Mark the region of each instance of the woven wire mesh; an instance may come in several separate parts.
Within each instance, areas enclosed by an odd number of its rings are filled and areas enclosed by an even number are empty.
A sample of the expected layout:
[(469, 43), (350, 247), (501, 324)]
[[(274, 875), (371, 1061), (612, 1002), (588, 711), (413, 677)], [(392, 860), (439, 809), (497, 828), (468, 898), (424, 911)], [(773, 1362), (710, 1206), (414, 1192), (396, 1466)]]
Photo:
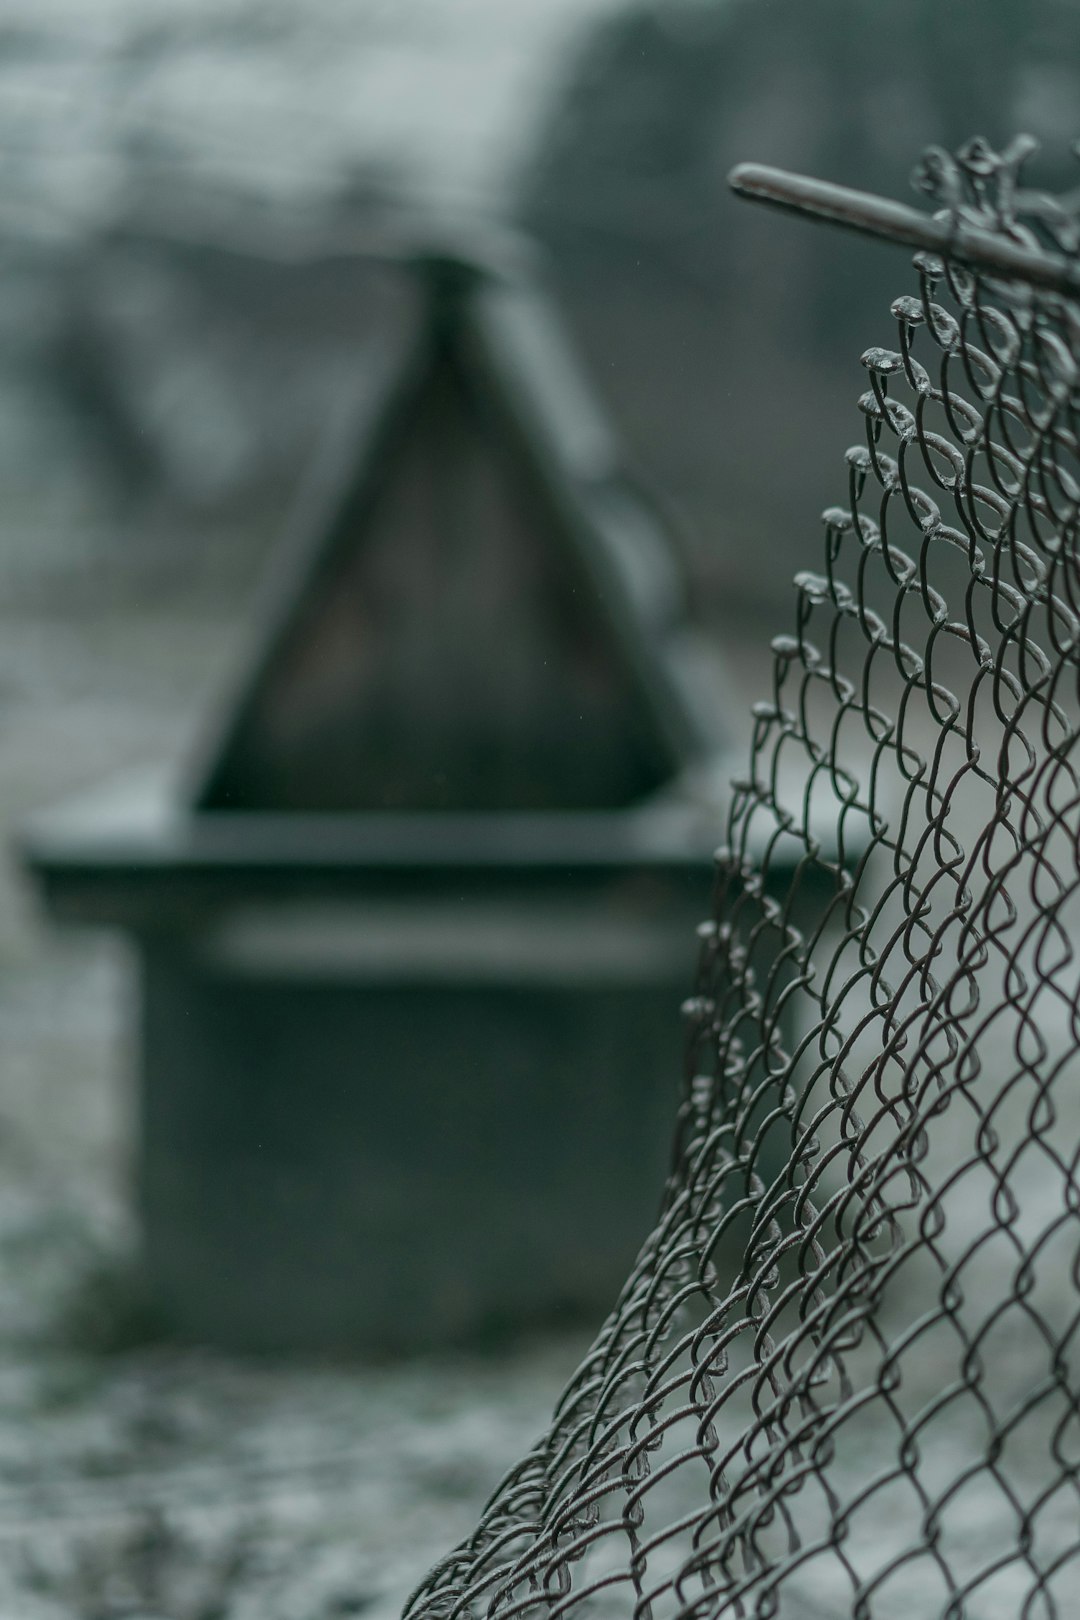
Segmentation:
[[(1074, 1614), (1080, 1582), (1080, 697), (1078, 313), (1066, 299), (918, 254), (913, 288), (893, 303), (894, 346), (867, 350), (862, 442), (846, 453), (847, 504), (827, 511), (821, 571), (798, 576), (793, 631), (774, 640), (774, 691), (755, 709), (750, 772), (737, 784), (700, 961), (672, 1169), (659, 1219), (618, 1301), (537, 1446), (499, 1486), (474, 1534), (435, 1569), (409, 1603), (410, 1616), (524, 1615), (982, 1617), (1036, 1620)], [(1003, 160), (974, 143), (957, 161), (933, 154), (923, 179), (966, 222), (1028, 245), (1076, 254), (1073, 216), (1017, 189), (1018, 147)]]

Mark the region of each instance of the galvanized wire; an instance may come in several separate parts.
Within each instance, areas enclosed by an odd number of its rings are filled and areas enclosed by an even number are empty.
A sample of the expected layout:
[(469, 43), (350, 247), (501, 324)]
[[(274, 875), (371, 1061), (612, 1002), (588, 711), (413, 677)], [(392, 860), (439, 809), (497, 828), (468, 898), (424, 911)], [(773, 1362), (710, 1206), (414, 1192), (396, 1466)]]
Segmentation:
[[(539, 1443), (498, 1488), (473, 1535), (434, 1570), (410, 1602), (409, 1617), (577, 1615), (919, 1617), (1043, 1620), (1073, 1614), (1080, 1573), (1080, 643), (1080, 328), (1077, 307), (1059, 295), (919, 253), (914, 288), (893, 303), (894, 344), (864, 353), (863, 440), (846, 454), (846, 504), (827, 511), (820, 570), (798, 576), (793, 631), (774, 640), (773, 692), (754, 711), (751, 768), (736, 788), (689, 1016), (688, 1061), (673, 1162), (660, 1216), (620, 1297)], [(970, 226), (1076, 259), (1076, 212), (1019, 187), (1020, 145), (1001, 157), (976, 143), (955, 159), (931, 153), (922, 173), (939, 203)]]

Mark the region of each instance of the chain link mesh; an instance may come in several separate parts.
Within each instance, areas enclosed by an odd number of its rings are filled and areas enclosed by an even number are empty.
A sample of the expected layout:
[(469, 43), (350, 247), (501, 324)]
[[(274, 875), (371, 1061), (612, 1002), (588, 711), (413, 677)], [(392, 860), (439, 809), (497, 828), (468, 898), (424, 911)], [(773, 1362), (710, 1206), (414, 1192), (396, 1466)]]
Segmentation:
[[(864, 353), (863, 441), (847, 452), (847, 504), (827, 511), (821, 571), (798, 576), (793, 631), (774, 640), (773, 692), (754, 711), (751, 769), (736, 789), (689, 1014), (688, 1064), (671, 1171), (659, 1219), (613, 1311), (566, 1391), (547, 1434), (495, 1492), (475, 1533), (435, 1569), (409, 1603), (410, 1616), (841, 1617), (1043, 1620), (1075, 1614), (1080, 1580), (1080, 931), (1078, 310), (1065, 299), (921, 253), (912, 290), (894, 302), (895, 346)], [(1066, 257), (1078, 250), (1075, 212), (1019, 188), (1020, 142), (1002, 158), (975, 142), (956, 159), (929, 153), (921, 183), (966, 223)]]

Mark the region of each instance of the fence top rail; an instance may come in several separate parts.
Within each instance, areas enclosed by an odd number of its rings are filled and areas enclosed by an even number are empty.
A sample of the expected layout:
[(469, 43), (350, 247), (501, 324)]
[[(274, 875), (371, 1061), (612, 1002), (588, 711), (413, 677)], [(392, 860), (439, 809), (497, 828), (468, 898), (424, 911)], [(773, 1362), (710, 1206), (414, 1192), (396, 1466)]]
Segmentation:
[(859, 233), (935, 254), (969, 268), (1019, 279), (1042, 290), (1068, 296), (1080, 295), (1080, 263), (1074, 258), (1003, 236), (994, 230), (971, 224), (957, 207), (947, 207), (930, 214), (888, 198), (762, 164), (749, 162), (737, 165), (729, 175), (729, 187), (741, 197)]

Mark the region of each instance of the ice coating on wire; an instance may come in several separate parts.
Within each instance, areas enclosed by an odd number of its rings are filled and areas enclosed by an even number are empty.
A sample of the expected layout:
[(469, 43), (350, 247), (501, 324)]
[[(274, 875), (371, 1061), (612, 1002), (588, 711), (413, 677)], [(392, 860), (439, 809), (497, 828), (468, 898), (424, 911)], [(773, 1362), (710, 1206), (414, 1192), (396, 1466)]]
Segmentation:
[[(1077, 310), (1066, 298), (922, 254), (893, 310), (893, 337), (862, 355), (861, 441), (846, 453), (843, 502), (827, 512), (819, 557), (797, 580), (793, 626), (774, 641), (773, 690), (754, 710), (750, 765), (734, 796), (688, 1017), (687, 1065), (671, 1169), (659, 1219), (618, 1301), (536, 1447), (498, 1487), (474, 1533), (433, 1571), (409, 1603), (409, 1616), (817, 1617), (1065, 1620), (1080, 1573), (1080, 573), (1080, 431)], [(970, 225), (1067, 256), (1077, 254), (1075, 205), (1022, 190), (1018, 175), (1028, 144), (997, 154), (982, 143), (925, 159), (920, 184)]]

